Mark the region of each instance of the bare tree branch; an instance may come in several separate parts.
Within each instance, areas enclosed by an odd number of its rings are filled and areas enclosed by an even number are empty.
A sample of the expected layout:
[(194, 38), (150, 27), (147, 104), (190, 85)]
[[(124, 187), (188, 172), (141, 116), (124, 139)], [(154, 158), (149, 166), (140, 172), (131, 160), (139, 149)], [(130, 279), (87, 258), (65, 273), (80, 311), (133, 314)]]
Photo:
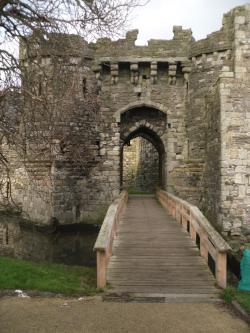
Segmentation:
[[(129, 15), (134, 8), (147, 2), (146, 0), (0, 0), (0, 174), (0, 195), (13, 204), (11, 178), (11, 164), (15, 154), (25, 167), (25, 174), (41, 192), (41, 196), (46, 197), (46, 193), (41, 190), (41, 181), (32, 165), (40, 161), (46, 167), (51, 167), (51, 163), (63, 161), (71, 167), (77, 168), (87, 176), (89, 168), (96, 162), (94, 158), (85, 159), (85, 156), (97, 155), (95, 151), (98, 144), (94, 138), (88, 136), (89, 144), (84, 144), (84, 140), (79, 132), (91, 127), (94, 134), (96, 129), (99, 102), (93, 87), (85, 87), (84, 75), (81, 71), (81, 64), (76, 64), (72, 69), (61, 61), (61, 56), (51, 55), (51, 70), (49, 65), (44, 66), (40, 46), (36, 48), (36, 43), (49, 44), (51, 35), (55, 39), (62, 33), (66, 35), (71, 34), (76, 34), (82, 37), (87, 41), (91, 41), (99, 37), (112, 37), (117, 36), (124, 32)], [(59, 111), (64, 109), (71, 109), (71, 115)], [(21, 55), (18, 55), (19, 43), (21, 43)], [(78, 125), (71, 123), (73, 117)]]

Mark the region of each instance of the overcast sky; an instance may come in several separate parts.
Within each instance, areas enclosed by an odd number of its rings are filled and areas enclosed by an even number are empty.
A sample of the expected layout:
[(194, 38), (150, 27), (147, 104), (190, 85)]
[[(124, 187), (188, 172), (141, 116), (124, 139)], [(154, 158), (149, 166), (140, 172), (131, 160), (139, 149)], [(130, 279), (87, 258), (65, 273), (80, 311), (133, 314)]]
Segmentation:
[(139, 29), (139, 37), (137, 43), (139, 45), (146, 44), (149, 39), (172, 39), (173, 34), (172, 31), (173, 25), (181, 25), (185, 28), (191, 28), (193, 32), (193, 35), (196, 40), (204, 38), (211, 32), (219, 30), (222, 24), (222, 20), (223, 14), (237, 6), (249, 3), (250, 1), (230, 0), (152, 0), (144, 7), (139, 8), (132, 14), (131, 29)]

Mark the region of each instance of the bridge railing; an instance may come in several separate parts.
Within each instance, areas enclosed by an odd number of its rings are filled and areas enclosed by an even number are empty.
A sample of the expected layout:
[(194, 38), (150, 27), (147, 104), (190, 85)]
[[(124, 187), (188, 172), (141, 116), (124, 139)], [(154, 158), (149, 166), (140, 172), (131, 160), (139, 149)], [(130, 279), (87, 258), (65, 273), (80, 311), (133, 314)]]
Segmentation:
[(126, 205), (128, 197), (128, 191), (122, 191), (118, 199), (115, 200), (109, 207), (105, 217), (101, 228), (94, 246), (94, 251), (96, 251), (97, 273), (97, 288), (104, 288), (106, 285), (106, 275), (107, 267), (109, 259), (112, 254), (112, 246), (117, 227), (119, 223), (123, 210)]
[(157, 189), (156, 196), (160, 202), (170, 215), (178, 221), (186, 230), (199, 247), (201, 256), (204, 257), (208, 265), (216, 276), (217, 283), (220, 287), (225, 288), (227, 283), (227, 252), (231, 249), (227, 242), (222, 237), (214, 228), (207, 219), (197, 207), (163, 190)]

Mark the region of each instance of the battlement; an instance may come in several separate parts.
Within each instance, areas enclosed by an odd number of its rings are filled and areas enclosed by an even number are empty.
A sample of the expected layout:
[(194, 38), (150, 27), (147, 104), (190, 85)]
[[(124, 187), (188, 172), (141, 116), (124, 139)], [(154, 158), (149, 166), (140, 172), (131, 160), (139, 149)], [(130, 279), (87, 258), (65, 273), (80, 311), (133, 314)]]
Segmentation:
[(39, 55), (43, 57), (51, 56), (76, 57), (85, 57), (98, 62), (98, 58), (117, 58), (136, 57), (140, 58), (147, 57), (156, 57), (160, 58), (169, 57), (186, 57), (190, 59), (199, 55), (206, 54), (228, 50), (232, 50), (234, 38), (235, 34), (239, 27), (239, 22), (244, 21), (246, 26), (250, 20), (249, 16), (250, 10), (250, 4), (245, 4), (247, 5), (236, 7), (224, 15), (221, 29), (208, 35), (207, 37), (201, 40), (195, 41), (192, 35), (191, 29), (183, 29), (182, 26), (173, 26), (173, 36), (172, 40), (154, 39), (149, 40), (147, 46), (137, 46), (136, 43), (139, 31), (133, 30), (127, 32), (125, 38), (119, 39), (114, 41), (109, 38), (100, 38), (94, 43), (89, 44), (81, 37), (77, 35), (73, 35), (54, 33), (50, 34), (46, 37), (41, 35), (38, 31), (28, 38), (29, 51), (23, 42), (20, 43), (20, 58), (23, 59), (27, 56), (27, 50), (30, 56), (36, 56), (39, 49)]
[(89, 47), (87, 42), (80, 36), (71, 34), (52, 33), (45, 36), (43, 36), (38, 32), (30, 36), (27, 41), (24, 42), (20, 39), (20, 50), (19, 48), (20, 59), (23, 60), (27, 59), (27, 57), (37, 57), (35, 56), (44, 57), (52, 56), (61, 57), (82, 57), (93, 58), (93, 52)]

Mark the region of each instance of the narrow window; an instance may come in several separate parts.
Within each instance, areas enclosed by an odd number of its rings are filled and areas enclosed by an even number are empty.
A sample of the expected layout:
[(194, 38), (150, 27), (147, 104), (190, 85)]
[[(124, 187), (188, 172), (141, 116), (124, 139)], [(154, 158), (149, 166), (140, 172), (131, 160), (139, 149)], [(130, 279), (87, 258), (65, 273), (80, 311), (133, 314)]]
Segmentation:
[(41, 96), (42, 94), (42, 85), (41, 78), (39, 79), (38, 90), (38, 96)]
[(10, 197), (10, 182), (8, 181), (6, 185), (6, 199), (9, 199)]
[(82, 81), (82, 92), (85, 99), (87, 92), (87, 83), (86, 78), (83, 78)]

